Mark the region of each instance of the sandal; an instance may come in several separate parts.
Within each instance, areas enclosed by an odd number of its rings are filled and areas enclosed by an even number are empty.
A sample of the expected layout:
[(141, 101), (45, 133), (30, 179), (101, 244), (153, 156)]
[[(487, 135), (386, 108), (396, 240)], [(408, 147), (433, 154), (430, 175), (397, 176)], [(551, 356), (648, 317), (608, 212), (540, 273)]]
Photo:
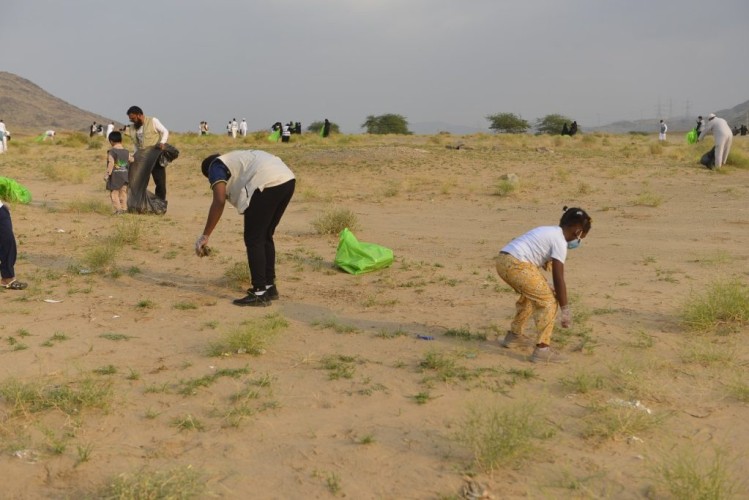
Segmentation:
[(12, 282), (5, 284), (1, 285), (6, 289), (15, 290), (22, 290), (26, 288), (27, 288), (27, 283), (21, 282), (14, 279)]

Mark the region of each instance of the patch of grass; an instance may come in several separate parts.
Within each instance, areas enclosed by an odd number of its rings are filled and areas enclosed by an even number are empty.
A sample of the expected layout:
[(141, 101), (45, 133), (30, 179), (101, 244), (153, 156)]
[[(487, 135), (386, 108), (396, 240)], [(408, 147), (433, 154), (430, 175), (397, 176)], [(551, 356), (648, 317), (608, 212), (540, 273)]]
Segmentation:
[(662, 197), (647, 191), (641, 193), (633, 200), (633, 204), (637, 206), (656, 207), (660, 206), (663, 200)]
[(22, 382), (12, 378), (0, 383), (0, 395), (8, 404), (11, 414), (16, 415), (32, 414), (51, 409), (58, 409), (69, 415), (79, 414), (81, 410), (88, 408), (95, 408), (107, 410), (113, 398), (112, 384), (107, 380), (87, 378), (80, 380), (65, 380), (55, 383), (39, 381), (29, 382)]
[(88, 462), (90, 460), (94, 447), (92, 443), (88, 443), (86, 444), (80, 444), (76, 446), (77, 457), (76, 462), (76, 466), (82, 463)]
[(247, 288), (246, 284), (250, 281), (249, 268), (246, 260), (239, 262), (235, 262), (228, 267), (224, 272), (224, 276), (227, 280), (227, 285), (232, 288), (238, 290), (243, 290)]
[(508, 179), (500, 179), (495, 185), (494, 190), (494, 194), (501, 197), (508, 196), (516, 191), (517, 187), (517, 182), (514, 182)]
[(206, 482), (202, 475), (193, 470), (191, 466), (175, 468), (167, 471), (156, 471), (145, 469), (133, 474), (121, 474), (116, 478), (105, 488), (96, 494), (97, 498), (116, 499), (142, 499), (157, 500), (198, 498), (204, 493)]
[(683, 346), (680, 355), (682, 362), (688, 364), (697, 364), (703, 367), (718, 366), (732, 366), (736, 358), (736, 346), (718, 342), (712, 339), (701, 337), (697, 337), (692, 339)]
[(109, 364), (111, 365), (107, 365), (94, 369), (93, 372), (98, 375), (111, 375), (117, 373), (117, 368), (113, 365)]
[(175, 427), (181, 431), (201, 431), (205, 430), (205, 425), (192, 415), (191, 414), (187, 414), (180, 417), (176, 417), (171, 420), (171, 425)]
[(482, 470), (491, 472), (503, 466), (509, 466), (516, 465), (531, 454), (536, 447), (534, 440), (550, 436), (550, 431), (543, 428), (537, 418), (537, 409), (531, 404), (521, 404), (515, 406), (502, 408), (492, 407), (475, 407), (470, 409), (468, 414), (460, 424), (460, 428), (457, 433), (457, 439), (468, 446), (472, 452), (474, 465)]
[(330, 209), (312, 221), (312, 225), (316, 232), (321, 235), (328, 234), (338, 235), (343, 229), (347, 228), (352, 231), (359, 229), (358, 218), (355, 213), (348, 209)]
[(585, 438), (599, 441), (624, 439), (652, 429), (661, 423), (666, 415), (657, 416), (638, 405), (636, 401), (627, 401), (614, 399), (605, 404), (595, 404), (589, 407), (589, 413), (584, 419), (585, 427), (581, 435)]
[(134, 245), (138, 243), (142, 233), (143, 225), (142, 218), (136, 217), (126, 217), (118, 219), (112, 239), (116, 245)]
[(649, 348), (653, 346), (655, 342), (654, 337), (643, 330), (637, 330), (637, 331), (630, 333), (628, 345), (635, 348), (645, 349)]
[(156, 306), (155, 302), (149, 299), (143, 299), (136, 303), (136, 308), (141, 309), (152, 309)]
[(111, 332), (107, 332), (107, 333), (100, 334), (99, 337), (102, 338), (113, 341), (117, 341), (128, 340), (132, 338), (134, 338), (133, 337), (123, 334), (115, 333)]
[(193, 310), (198, 308), (198, 306), (190, 302), (178, 302), (173, 305), (174, 310), (175, 309), (180, 310)]
[(422, 391), (413, 396), (414, 401), (419, 405), (423, 405), (432, 400), (433, 398), (430, 393), (431, 392), (426, 391)]
[(579, 394), (586, 394), (594, 390), (604, 389), (604, 380), (602, 376), (585, 372), (581, 372), (561, 379), (561, 383), (564, 388)]
[(260, 355), (265, 353), (267, 347), (280, 331), (288, 327), (288, 323), (280, 314), (274, 313), (259, 319), (245, 321), (238, 327), (226, 333), (220, 341), (210, 344), (208, 350), (208, 356), (217, 356), (233, 354), (243, 354)]
[(358, 357), (337, 354), (335, 355), (327, 355), (322, 358), (320, 362), (322, 368), (328, 371), (328, 376), (329, 380), (348, 379), (352, 379), (355, 372), (355, 365), (363, 362)]
[[(670, 494), (670, 498), (685, 499), (721, 499), (738, 498), (743, 487), (742, 482), (737, 480), (733, 471), (734, 460), (730, 458), (726, 452), (718, 449), (714, 451), (711, 457), (705, 455), (703, 451), (696, 447), (684, 447), (662, 459), (656, 468), (659, 487)], [(656, 493), (652, 496), (661, 497), (666, 496)]]
[(67, 207), (68, 211), (80, 214), (84, 214), (91, 213), (103, 215), (108, 215), (112, 212), (111, 203), (103, 201), (99, 199), (89, 199), (87, 200), (78, 199), (68, 202)]
[(384, 339), (391, 339), (404, 336), (408, 336), (410, 334), (404, 330), (400, 329), (390, 330), (385, 329), (381, 329), (378, 333), (375, 334), (376, 337)]
[(359, 329), (351, 325), (344, 324), (333, 318), (328, 318), (324, 320), (315, 321), (311, 323), (313, 327), (314, 326), (322, 328), (331, 329), (337, 333), (346, 334), (359, 333)]
[(104, 272), (113, 270), (115, 266), (120, 249), (120, 247), (110, 241), (109, 241), (90, 247), (84, 254), (81, 259), (79, 268), (79, 272), (85, 269), (94, 272)]
[(250, 372), (249, 368), (245, 367), (243, 368), (235, 369), (223, 368), (225, 369), (220, 369), (209, 375), (180, 382), (180, 388), (178, 389), (178, 393), (184, 395), (193, 395), (197, 394), (197, 389), (201, 387), (207, 387), (213, 384), (219, 379), (223, 377), (238, 378), (249, 373)]
[(480, 371), (472, 371), (463, 366), (458, 365), (455, 356), (451, 356), (435, 350), (431, 350), (426, 353), (425, 358), (419, 363), (419, 367), (424, 371), (432, 373), (435, 378), (441, 381), (446, 382), (457, 379), (460, 380), (468, 380), (476, 377), (480, 375)]
[(486, 341), (487, 337), (486, 333), (475, 332), (471, 332), (468, 327), (463, 327), (465, 328), (449, 329), (445, 332), (445, 336), (450, 337), (457, 338), (466, 341)]
[(738, 330), (749, 323), (749, 287), (737, 279), (725, 281), (716, 281), (709, 285), (706, 291), (700, 294), (694, 293), (688, 298), (682, 307), (681, 318), (686, 327), (692, 331), (701, 332), (730, 333)]

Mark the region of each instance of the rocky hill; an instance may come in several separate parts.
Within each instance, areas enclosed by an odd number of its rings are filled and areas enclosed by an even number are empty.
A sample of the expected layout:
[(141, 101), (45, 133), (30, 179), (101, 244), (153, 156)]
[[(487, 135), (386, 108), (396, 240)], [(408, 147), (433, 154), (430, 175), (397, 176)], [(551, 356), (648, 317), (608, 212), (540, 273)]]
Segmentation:
[(108, 123), (111, 119), (81, 109), (50, 94), (40, 87), (28, 80), (20, 77), (12, 73), (0, 71), (0, 117), (11, 131), (15, 133), (23, 132), (36, 133), (50, 128), (55, 130), (86, 131), (92, 122), (103, 123)]

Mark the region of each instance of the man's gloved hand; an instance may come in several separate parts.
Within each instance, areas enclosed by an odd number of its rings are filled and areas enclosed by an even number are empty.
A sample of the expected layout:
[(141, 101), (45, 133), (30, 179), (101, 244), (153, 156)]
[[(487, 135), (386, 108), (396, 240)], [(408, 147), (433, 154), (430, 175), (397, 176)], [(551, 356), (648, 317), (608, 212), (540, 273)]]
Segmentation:
[(564, 328), (568, 328), (572, 326), (572, 312), (570, 306), (566, 305), (561, 308), (561, 326)]
[(204, 257), (210, 255), (211, 251), (207, 245), (208, 241), (208, 236), (203, 234), (196, 240), (195, 245), (195, 252), (198, 257)]

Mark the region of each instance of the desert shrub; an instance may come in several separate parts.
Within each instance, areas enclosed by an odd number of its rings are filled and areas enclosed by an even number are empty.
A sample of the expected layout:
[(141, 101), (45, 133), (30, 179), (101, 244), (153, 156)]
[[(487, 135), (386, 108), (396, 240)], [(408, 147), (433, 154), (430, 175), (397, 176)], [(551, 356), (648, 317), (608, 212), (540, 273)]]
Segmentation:
[(142, 230), (142, 219), (137, 217), (125, 217), (118, 220), (113, 237), (114, 242), (118, 244), (128, 244), (132, 245), (138, 242), (140, 238)]
[(732, 279), (727, 281), (717, 281), (710, 284), (707, 290), (700, 294), (694, 293), (687, 299), (682, 307), (681, 317), (683, 322), (690, 330), (700, 332), (719, 332), (734, 331), (749, 323), (749, 287), (737, 279)]
[(348, 209), (330, 209), (314, 220), (312, 221), (312, 225), (318, 234), (339, 234), (343, 229), (348, 228), (353, 231), (359, 228), (358, 219), (355, 213)]
[(228, 281), (227, 285), (235, 289), (243, 289), (250, 280), (249, 268), (246, 260), (238, 262), (235, 262), (228, 267), (224, 272), (224, 276)]
[(727, 161), (728, 165), (738, 168), (749, 168), (749, 157), (745, 156), (742, 152), (735, 149), (732, 149), (729, 154)]
[(81, 147), (88, 144), (89, 139), (87, 135), (83, 133), (79, 132), (75, 132), (65, 136), (56, 143), (65, 147)]
[(86, 269), (90, 271), (99, 272), (110, 270), (115, 267), (116, 259), (120, 250), (119, 246), (110, 241), (108, 241), (89, 248), (82, 257), (79, 266), (79, 270)]

